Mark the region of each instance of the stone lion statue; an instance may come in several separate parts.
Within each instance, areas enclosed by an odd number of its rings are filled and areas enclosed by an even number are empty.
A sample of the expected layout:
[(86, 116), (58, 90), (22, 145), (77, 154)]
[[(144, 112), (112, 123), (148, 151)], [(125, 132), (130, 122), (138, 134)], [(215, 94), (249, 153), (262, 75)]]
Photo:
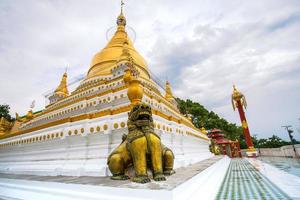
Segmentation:
[(139, 183), (146, 183), (151, 181), (147, 173), (147, 169), (151, 169), (154, 181), (162, 181), (166, 180), (165, 175), (171, 175), (176, 172), (173, 170), (174, 156), (172, 151), (161, 143), (160, 137), (154, 131), (154, 125), (153, 123), (151, 107), (144, 103), (139, 103), (132, 108), (132, 109), (129, 113), (127, 125), (128, 125), (128, 135), (123, 135), (122, 142), (109, 156), (107, 162), (109, 169), (113, 175), (110, 179), (117, 180), (126, 180), (130, 178), (129, 176), (125, 175), (125, 171), (128, 167), (133, 165), (135, 176), (132, 180)]

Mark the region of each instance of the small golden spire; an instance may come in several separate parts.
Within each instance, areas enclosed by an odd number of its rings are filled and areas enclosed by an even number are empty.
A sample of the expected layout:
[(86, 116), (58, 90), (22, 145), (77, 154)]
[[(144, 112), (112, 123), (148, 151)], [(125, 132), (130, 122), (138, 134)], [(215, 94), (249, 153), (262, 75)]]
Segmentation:
[(15, 117), (18, 122), (20, 119), (20, 117), (18, 113), (15, 113), (15, 116), (17, 117)]
[(59, 95), (68, 96), (69, 94), (67, 86), (67, 72), (65, 72), (58, 87), (56, 88), (55, 93)]
[(169, 100), (173, 99), (173, 97), (170, 84), (168, 80), (167, 79), (165, 88), (166, 92), (165, 97), (168, 101)]

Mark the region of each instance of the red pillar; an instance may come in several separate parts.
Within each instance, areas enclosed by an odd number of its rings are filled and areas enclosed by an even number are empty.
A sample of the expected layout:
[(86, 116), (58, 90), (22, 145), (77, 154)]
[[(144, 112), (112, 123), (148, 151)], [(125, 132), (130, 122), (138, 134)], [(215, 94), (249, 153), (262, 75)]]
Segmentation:
[(245, 97), (242, 93), (237, 90), (235, 86), (233, 86), (232, 103), (233, 109), (237, 108), (239, 113), (240, 118), (242, 125), (243, 131), (245, 138), (246, 143), (248, 148), (246, 152), (247, 156), (250, 157), (255, 157), (258, 155), (256, 149), (254, 148), (247, 122), (244, 111), (244, 107), (245, 109), (247, 107), (247, 103)]
[(253, 148), (253, 144), (250, 133), (247, 122), (245, 115), (245, 114), (241, 101), (242, 100), (238, 100), (237, 99), (236, 104), (239, 114), (242, 125), (245, 138), (246, 142), (248, 148)]

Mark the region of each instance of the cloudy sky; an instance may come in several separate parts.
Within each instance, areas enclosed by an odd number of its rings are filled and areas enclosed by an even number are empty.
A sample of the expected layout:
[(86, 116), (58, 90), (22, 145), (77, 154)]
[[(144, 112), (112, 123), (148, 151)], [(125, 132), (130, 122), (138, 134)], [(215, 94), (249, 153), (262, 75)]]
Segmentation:
[[(135, 46), (148, 62), (150, 70), (164, 80), (169, 79), (175, 95), (182, 98), (189, 98), (200, 103), (231, 122), (239, 124), (238, 113), (232, 110), (230, 99), (233, 83), (245, 94), (248, 101), (247, 115), (251, 132), (261, 137), (267, 137), (276, 134), (286, 139), (286, 134), (281, 125), (293, 125), (295, 130), (300, 124), (300, 5), (300, 0), (254, 0), (250, 1), (234, 0), (189, 0), (185, 1), (163, 0), (126, 0), (125, 13), (128, 25), (136, 31)], [(41, 1), (19, 0), (0, 0), (0, 104), (6, 103), (11, 106), (11, 112), (24, 114), (33, 100), (37, 100), (35, 110), (42, 109), (45, 105), (43, 94), (57, 85), (67, 64), (70, 80), (87, 72), (92, 56), (107, 44), (106, 33), (109, 28), (115, 25), (115, 21), (120, 9), (118, 0), (64, 0)], [(296, 133), (298, 140), (300, 134)]]

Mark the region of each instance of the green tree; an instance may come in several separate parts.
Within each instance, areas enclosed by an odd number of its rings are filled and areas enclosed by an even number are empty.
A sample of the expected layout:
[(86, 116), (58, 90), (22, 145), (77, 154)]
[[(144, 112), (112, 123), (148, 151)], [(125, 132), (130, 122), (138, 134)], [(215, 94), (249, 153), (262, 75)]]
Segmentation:
[(14, 117), (13, 119), (9, 113), (10, 108), (9, 105), (3, 104), (4, 105), (0, 105), (0, 118), (4, 117), (6, 119), (11, 122), (15, 120)]
[[(181, 113), (185, 115), (189, 114), (192, 115), (192, 121), (196, 128), (201, 128), (202, 124), (206, 129), (211, 129), (215, 128), (223, 130), (225, 137), (231, 140), (239, 140), (241, 149), (246, 149), (247, 147), (246, 142), (244, 136), (242, 127), (232, 123), (230, 123), (226, 120), (220, 117), (212, 111), (208, 111), (205, 107), (198, 103), (192, 101), (188, 99), (186, 101), (178, 98), (177, 97), (178, 107)], [(275, 135), (267, 139), (258, 139), (255, 134), (252, 138), (253, 145), (257, 148), (273, 148), (280, 147), (285, 145), (289, 145), (292, 143), (283, 140)], [(294, 143), (300, 143), (298, 140)]]
[[(286, 141), (275, 135), (272, 135), (272, 136), (266, 139), (258, 139), (257, 141), (257, 145), (256, 143), (255, 147), (260, 148), (277, 148), (287, 145), (291, 145), (291, 142)], [(299, 143), (299, 141), (294, 142), (297, 143)]]
[(210, 129), (217, 128), (223, 130), (226, 137), (232, 140), (240, 139), (240, 138), (243, 133), (242, 131), (243, 131), (241, 127), (234, 124), (230, 123), (226, 120), (220, 117), (215, 113), (212, 111), (208, 111), (205, 107), (200, 104), (196, 102), (194, 102), (188, 99), (186, 101), (181, 99), (177, 98), (178, 106), (181, 113), (185, 115), (188, 114), (192, 115), (192, 121), (195, 126), (195, 127), (200, 128), (203, 124), (206, 129)]

